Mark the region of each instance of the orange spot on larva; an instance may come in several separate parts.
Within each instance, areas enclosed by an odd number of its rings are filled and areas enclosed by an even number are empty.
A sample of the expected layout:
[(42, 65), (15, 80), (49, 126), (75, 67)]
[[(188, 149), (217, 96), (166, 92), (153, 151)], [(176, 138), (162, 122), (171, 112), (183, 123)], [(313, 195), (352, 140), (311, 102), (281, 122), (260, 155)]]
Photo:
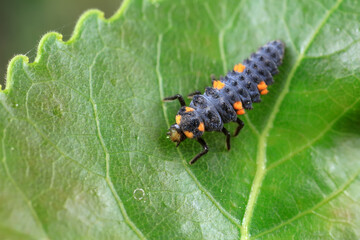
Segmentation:
[(245, 114), (245, 110), (243, 109), (242, 102), (240, 101), (236, 102), (233, 104), (234, 109), (237, 110), (237, 115), (241, 115)]
[(181, 121), (181, 115), (176, 115), (176, 124), (178, 124), (179, 125)]
[(185, 111), (186, 110), (185, 112), (191, 112), (195, 110), (194, 109), (190, 107), (185, 107)]
[(242, 106), (242, 102), (240, 101), (236, 102), (233, 104), (233, 106), (235, 110), (239, 110), (243, 108)]
[(188, 131), (184, 131), (184, 135), (185, 134), (187, 138), (193, 138), (193, 133)]
[(246, 67), (242, 64), (240, 63), (234, 66), (234, 71), (239, 72), (243, 72)]
[(225, 84), (218, 80), (216, 81), (214, 81), (213, 84), (213, 88), (215, 88), (219, 90), (223, 88), (225, 85)]
[(204, 132), (205, 129), (204, 124), (202, 121), (199, 125), (198, 130), (202, 132)]
[(260, 92), (262, 96), (263, 95), (264, 95), (268, 93), (269, 91), (266, 89), (265, 89)]
[(258, 86), (257, 85), (259, 91), (261, 91), (267, 88), (267, 84), (263, 81), (259, 83)]
[(245, 110), (243, 109), (241, 109), (237, 111), (237, 115), (241, 115), (245, 114)]

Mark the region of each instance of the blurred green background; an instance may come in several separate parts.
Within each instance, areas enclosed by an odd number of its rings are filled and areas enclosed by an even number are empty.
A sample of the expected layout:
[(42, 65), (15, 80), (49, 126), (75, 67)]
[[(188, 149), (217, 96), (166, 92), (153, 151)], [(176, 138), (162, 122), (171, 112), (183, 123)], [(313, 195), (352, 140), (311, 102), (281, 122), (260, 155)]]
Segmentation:
[(10, 59), (17, 54), (23, 54), (28, 56), (31, 63), (36, 55), (37, 47), (38, 43), (43, 35), (50, 31), (55, 31), (62, 34), (64, 41), (69, 39), (75, 26), (77, 20), (83, 12), (90, 8), (97, 8), (104, 12), (106, 18), (110, 17), (119, 7), (122, 0), (64, 0), (60, 1), (56, 0), (9, 0), (5, 1), (1, 1), (0, 8), (0, 84), (4, 87), (7, 66)]

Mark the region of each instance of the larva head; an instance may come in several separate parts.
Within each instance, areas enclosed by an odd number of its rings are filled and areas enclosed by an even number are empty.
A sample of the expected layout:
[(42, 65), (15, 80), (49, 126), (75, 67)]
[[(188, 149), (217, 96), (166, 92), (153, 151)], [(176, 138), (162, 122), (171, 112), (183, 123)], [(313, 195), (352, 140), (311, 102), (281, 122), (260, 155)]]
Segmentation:
[(186, 137), (185, 134), (181, 131), (180, 126), (178, 124), (174, 124), (169, 128), (169, 132), (167, 134), (172, 142), (177, 142), (177, 146), (183, 141), (187, 138)]
[(171, 141), (176, 142), (177, 142), (177, 146), (183, 141), (187, 138), (198, 138), (202, 136), (205, 130), (205, 128), (204, 124), (201, 120), (194, 108), (188, 107), (182, 107), (176, 116), (176, 124), (173, 124), (170, 128), (168, 133), (167, 133), (169, 136)]

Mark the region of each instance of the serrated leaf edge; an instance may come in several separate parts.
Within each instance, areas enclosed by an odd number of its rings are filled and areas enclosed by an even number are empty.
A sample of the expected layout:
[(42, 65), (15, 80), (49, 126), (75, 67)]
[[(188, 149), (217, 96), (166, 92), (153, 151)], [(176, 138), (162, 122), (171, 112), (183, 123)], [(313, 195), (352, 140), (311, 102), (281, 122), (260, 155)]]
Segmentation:
[[(35, 66), (40, 63), (43, 55), (44, 49), (47, 43), (51, 39), (55, 38), (60, 44), (64, 44), (69, 45), (74, 44), (80, 36), (81, 31), (84, 27), (84, 22), (88, 19), (95, 15), (99, 20), (108, 23), (114, 22), (115, 21), (122, 17), (128, 8), (132, 0), (124, 0), (121, 5), (119, 9), (114, 13), (114, 15), (107, 19), (104, 16), (104, 12), (97, 9), (92, 9), (88, 10), (81, 15), (78, 20), (75, 26), (73, 33), (68, 41), (63, 41), (63, 35), (57, 32), (49, 32), (44, 35), (41, 39), (39, 43), (37, 53), (34, 62), (29, 63), (29, 58), (25, 55), (17, 55), (12, 58), (9, 62), (7, 70), (6, 79), (5, 89), (4, 90), (0, 84), (0, 97), (9, 94), (9, 92), (13, 90), (12, 86), (13, 82), (12, 76), (15, 67), (17, 63), (25, 64), (29, 66)], [(139, 239), (146, 239), (142, 233), (135, 225), (130, 219), (127, 214), (123, 204), (121, 200), (117, 194), (109, 176), (108, 175), (105, 179), (119, 207), (122, 214), (127, 225), (132, 229)]]
[(34, 62), (29, 63), (29, 58), (25, 55), (20, 54), (15, 56), (10, 60), (8, 65), (7, 70), (5, 81), (5, 89), (2, 89), (2, 86), (0, 84), (0, 93), (7, 93), (12, 90), (12, 82), (13, 84), (12, 76), (14, 67), (18, 61), (21, 61), (29, 66), (36, 66), (41, 60), (44, 51), (44, 47), (49, 40), (50, 39), (55, 37), (58, 42), (62, 44), (70, 45), (76, 42), (79, 37), (85, 21), (94, 15), (96, 15), (98, 19), (104, 22), (109, 23), (113, 22), (117, 20), (122, 17), (127, 10), (132, 0), (124, 0), (119, 8), (110, 18), (106, 19), (103, 12), (97, 9), (90, 9), (86, 11), (81, 15), (77, 21), (73, 32), (69, 40), (63, 42), (63, 35), (60, 33), (52, 31), (47, 33), (42, 36), (40, 40), (38, 45), (37, 52)]

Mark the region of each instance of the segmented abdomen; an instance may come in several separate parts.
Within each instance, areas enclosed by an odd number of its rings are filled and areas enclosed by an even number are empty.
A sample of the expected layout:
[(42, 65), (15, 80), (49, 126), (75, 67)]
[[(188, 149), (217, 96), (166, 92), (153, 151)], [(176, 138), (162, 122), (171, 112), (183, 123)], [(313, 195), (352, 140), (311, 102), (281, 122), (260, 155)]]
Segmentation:
[(206, 88), (204, 95), (198, 95), (194, 96), (193, 100), (190, 104), (204, 120), (206, 131), (220, 131), (225, 123), (236, 121), (237, 115), (241, 115), (245, 113), (245, 109), (252, 109), (252, 102), (261, 102), (260, 95), (268, 94), (267, 86), (273, 84), (273, 75), (278, 74), (278, 66), (282, 64), (284, 53), (284, 43), (280, 41), (272, 41), (257, 50), (257, 52), (252, 54), (250, 58), (243, 61), (243, 63), (237, 64), (232, 71), (228, 72), (226, 76), (217, 81), (213, 81), (213, 87)]
[(252, 109), (252, 102), (261, 102), (260, 95), (268, 93), (267, 92), (266, 86), (273, 84), (273, 78), (272, 76), (278, 73), (278, 66), (282, 64), (284, 53), (284, 44), (280, 41), (273, 41), (260, 48), (257, 52), (252, 54), (250, 58), (243, 61), (243, 63), (235, 66), (233, 71), (228, 73), (221, 81), (227, 85), (235, 87), (242, 100), (245, 109)]

